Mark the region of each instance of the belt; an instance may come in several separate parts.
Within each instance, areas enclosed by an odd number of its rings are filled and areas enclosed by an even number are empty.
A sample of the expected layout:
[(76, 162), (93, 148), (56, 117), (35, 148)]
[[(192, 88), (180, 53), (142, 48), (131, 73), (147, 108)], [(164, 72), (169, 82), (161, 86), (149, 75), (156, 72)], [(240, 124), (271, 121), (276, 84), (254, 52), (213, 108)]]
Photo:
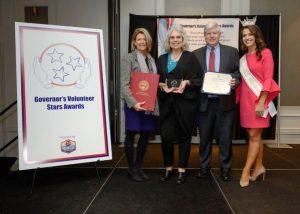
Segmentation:
[(219, 101), (219, 97), (208, 97), (208, 100), (213, 101)]

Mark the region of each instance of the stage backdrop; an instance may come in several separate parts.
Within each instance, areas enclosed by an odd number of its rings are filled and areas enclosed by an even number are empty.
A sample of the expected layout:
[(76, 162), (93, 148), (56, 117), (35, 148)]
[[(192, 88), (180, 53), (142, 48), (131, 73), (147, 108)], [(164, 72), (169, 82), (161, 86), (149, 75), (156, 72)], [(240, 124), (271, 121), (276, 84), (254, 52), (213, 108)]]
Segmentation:
[[(237, 16), (147, 16), (130, 14), (130, 22), (129, 37), (130, 39), (134, 29), (139, 27), (143, 27), (147, 29), (150, 33), (153, 39), (153, 47), (151, 53), (154, 57), (158, 57), (160, 53), (160, 36), (161, 32), (157, 32), (160, 28), (160, 22), (166, 22), (166, 26), (171, 24), (169, 20), (175, 20), (179, 19), (188, 20), (184, 24), (186, 29), (194, 26), (197, 21), (198, 20), (213, 19), (217, 21), (221, 20), (225, 23), (227, 23), (226, 19), (231, 20), (243, 20), (247, 17), (251, 19), (256, 16), (257, 18), (256, 24), (262, 29), (267, 45), (272, 51), (275, 65), (274, 66), (274, 78), (278, 83), (279, 73), (279, 59), (280, 17), (279, 15), (259, 15)], [(263, 137), (265, 139), (275, 139), (276, 129), (276, 116), (271, 119), (271, 124), (269, 128), (264, 130)], [(245, 130), (240, 127), (239, 122), (239, 115), (237, 111), (234, 133), (233, 134), (235, 140), (247, 138)], [(233, 30), (233, 37), (232, 41), (236, 41), (238, 37), (239, 30), (236, 31), (235, 28), (228, 28)], [(202, 39), (197, 40), (200, 48), (203, 44), (201, 43)], [(203, 33), (203, 29), (199, 29), (202, 33), (198, 32), (201, 38)], [(222, 41), (223, 38), (221, 38), (221, 42), (225, 44), (227, 39)], [(196, 47), (191, 43), (192, 50)], [(130, 43), (128, 46), (128, 51), (130, 51)], [(277, 100), (274, 101), (275, 105), (277, 106)], [(240, 56), (244, 55), (240, 50)], [(233, 44), (228, 44), (236, 47), (237, 46)], [(221, 28), (223, 34), (225, 30)], [(223, 27), (227, 27), (228, 23)], [(241, 26), (239, 23), (239, 29)], [(190, 41), (193, 42), (193, 39)]]
[(102, 30), (59, 26), (22, 23), (15, 23), (16, 35), (16, 53), (18, 108), (19, 156), (19, 166), (20, 170), (27, 169), (72, 164), (112, 159), (110, 131), (109, 126), (106, 78)]
[(189, 51), (192, 51), (206, 45), (204, 35), (204, 28), (206, 24), (212, 21), (216, 21), (220, 26), (221, 34), (220, 43), (238, 48), (239, 46), (239, 40), (238, 36), (239, 30), (239, 18), (230, 18), (226, 19), (222, 18), (203, 18), (199, 19), (193, 18), (158, 18), (157, 22), (158, 24), (158, 36), (157, 34), (158, 40), (158, 56), (165, 53), (164, 47), (164, 43), (166, 39), (166, 35), (169, 29), (174, 25), (181, 25), (187, 33), (188, 42), (189, 46)]

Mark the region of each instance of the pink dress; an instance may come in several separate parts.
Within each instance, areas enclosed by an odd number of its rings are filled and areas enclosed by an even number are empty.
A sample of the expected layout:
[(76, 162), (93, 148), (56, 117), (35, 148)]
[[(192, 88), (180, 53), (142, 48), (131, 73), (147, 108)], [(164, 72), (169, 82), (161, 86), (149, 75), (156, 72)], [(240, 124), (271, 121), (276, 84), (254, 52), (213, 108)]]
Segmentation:
[[(280, 89), (276, 82), (273, 79), (274, 68), (274, 64), (272, 54), (269, 49), (266, 48), (261, 51), (262, 56), (261, 60), (257, 61), (256, 53), (252, 54), (246, 54), (246, 58), (249, 69), (254, 76), (263, 86), (262, 91), (266, 91), (269, 92), (268, 96), (265, 103), (265, 108), (267, 108), (267, 105), (277, 96), (280, 91)], [(255, 109), (256, 105), (260, 98), (255, 96), (255, 95), (248, 86), (243, 77), (241, 83), (237, 89), (236, 99), (240, 104), (240, 121), (241, 127), (248, 128), (264, 128), (269, 127), (270, 121), (270, 114), (265, 118), (256, 116)]]

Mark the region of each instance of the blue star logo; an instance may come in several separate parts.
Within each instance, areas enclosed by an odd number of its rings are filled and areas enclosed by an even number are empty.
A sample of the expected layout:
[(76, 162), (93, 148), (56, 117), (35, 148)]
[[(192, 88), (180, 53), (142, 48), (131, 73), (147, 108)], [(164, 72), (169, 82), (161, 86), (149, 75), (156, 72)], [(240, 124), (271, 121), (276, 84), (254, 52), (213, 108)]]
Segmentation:
[(82, 66), (79, 62), (80, 58), (79, 57), (77, 58), (72, 59), (72, 56), (70, 56), (70, 61), (67, 63), (66, 64), (71, 66), (74, 72), (76, 69), (76, 67), (82, 67)]
[(54, 73), (55, 71), (54, 79), (60, 79), (63, 83), (64, 81), (64, 77), (70, 75), (68, 73), (64, 72), (64, 67), (61, 67), (61, 68), (57, 70), (58, 69), (53, 69)]
[(51, 63), (55, 63), (53, 62), (57, 61), (59, 62), (62, 63), (62, 59), (60, 58), (65, 54), (63, 53), (58, 53), (56, 49), (54, 49), (52, 53), (47, 53), (47, 55), (51, 57)]

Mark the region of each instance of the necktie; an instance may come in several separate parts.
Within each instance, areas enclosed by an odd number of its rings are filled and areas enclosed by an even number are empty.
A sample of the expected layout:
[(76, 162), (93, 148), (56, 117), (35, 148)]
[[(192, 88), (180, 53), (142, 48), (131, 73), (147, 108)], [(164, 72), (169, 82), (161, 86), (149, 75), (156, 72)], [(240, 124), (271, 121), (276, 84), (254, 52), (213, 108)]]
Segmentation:
[(215, 70), (215, 54), (214, 49), (216, 48), (212, 47), (211, 48), (209, 59), (209, 71), (214, 72)]

